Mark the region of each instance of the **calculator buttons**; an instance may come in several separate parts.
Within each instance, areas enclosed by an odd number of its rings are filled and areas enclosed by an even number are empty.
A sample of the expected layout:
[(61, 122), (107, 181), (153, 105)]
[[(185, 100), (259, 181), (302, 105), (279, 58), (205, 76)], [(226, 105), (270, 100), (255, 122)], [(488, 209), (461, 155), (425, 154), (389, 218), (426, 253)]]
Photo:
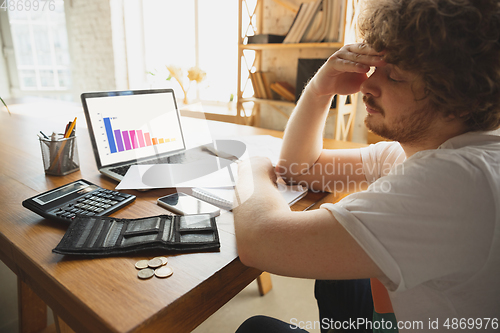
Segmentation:
[[(106, 216), (127, 205), (137, 198), (134, 195), (122, 193), (112, 190), (104, 189), (81, 178), (80, 180), (64, 185), (59, 188), (48, 191), (32, 198), (27, 199), (22, 202), (23, 206), (46, 218), (64, 221), (70, 221), (78, 216)], [(59, 193), (57, 197), (54, 197), (53, 193)]]
[(53, 214), (59, 217), (69, 220), (76, 218), (76, 216), (93, 216), (109, 210), (110, 211), (116, 206), (122, 206), (123, 201), (134, 196), (127, 194), (125, 194), (109, 190), (101, 189), (74, 200), (73, 202), (67, 203), (64, 207), (56, 209)]

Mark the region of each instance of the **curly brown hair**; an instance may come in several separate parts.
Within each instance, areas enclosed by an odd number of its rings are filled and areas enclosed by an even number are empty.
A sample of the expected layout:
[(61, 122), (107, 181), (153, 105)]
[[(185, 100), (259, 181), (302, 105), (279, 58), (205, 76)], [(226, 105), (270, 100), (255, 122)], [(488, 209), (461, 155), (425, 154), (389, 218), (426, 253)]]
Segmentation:
[(378, 51), (386, 51), (384, 58), (386, 62), (394, 64), (405, 70), (416, 72), (423, 78), (430, 104), (447, 115), (454, 115), (462, 118), (470, 130), (492, 130), (500, 127), (500, 0), (373, 0), (366, 3), (358, 24), (360, 32), (366, 43)]

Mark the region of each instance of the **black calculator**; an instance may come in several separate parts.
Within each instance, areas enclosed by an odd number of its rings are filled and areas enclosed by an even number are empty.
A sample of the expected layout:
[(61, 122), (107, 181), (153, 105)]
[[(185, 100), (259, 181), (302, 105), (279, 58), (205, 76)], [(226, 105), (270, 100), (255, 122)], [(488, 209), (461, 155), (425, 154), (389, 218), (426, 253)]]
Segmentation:
[(81, 179), (43, 193), (22, 202), (23, 206), (44, 217), (49, 219), (53, 219), (66, 222), (70, 222), (78, 216), (106, 216), (127, 205), (136, 199), (135, 195), (128, 194), (102, 188), (84, 179)]

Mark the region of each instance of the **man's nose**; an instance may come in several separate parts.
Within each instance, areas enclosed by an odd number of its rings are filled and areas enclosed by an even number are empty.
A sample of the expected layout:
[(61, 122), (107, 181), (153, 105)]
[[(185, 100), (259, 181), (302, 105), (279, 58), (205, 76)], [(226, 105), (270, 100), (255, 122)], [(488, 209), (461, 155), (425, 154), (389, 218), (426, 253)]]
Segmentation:
[(380, 80), (379, 78), (380, 74), (380, 70), (378, 70), (375, 66), (372, 70), (368, 74), (368, 78), (361, 84), (360, 88), (360, 92), (365, 95), (371, 95), (375, 97), (380, 97), (381, 92), (380, 85)]

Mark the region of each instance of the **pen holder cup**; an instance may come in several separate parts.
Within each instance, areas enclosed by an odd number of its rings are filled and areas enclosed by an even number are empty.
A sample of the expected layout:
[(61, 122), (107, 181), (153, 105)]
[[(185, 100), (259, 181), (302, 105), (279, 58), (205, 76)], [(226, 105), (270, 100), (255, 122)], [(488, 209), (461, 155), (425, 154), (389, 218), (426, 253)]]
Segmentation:
[(76, 135), (68, 138), (62, 138), (55, 140), (46, 139), (40, 138), (40, 142), (45, 173), (49, 175), (62, 176), (80, 170), (79, 164), (78, 151), (76, 141)]

